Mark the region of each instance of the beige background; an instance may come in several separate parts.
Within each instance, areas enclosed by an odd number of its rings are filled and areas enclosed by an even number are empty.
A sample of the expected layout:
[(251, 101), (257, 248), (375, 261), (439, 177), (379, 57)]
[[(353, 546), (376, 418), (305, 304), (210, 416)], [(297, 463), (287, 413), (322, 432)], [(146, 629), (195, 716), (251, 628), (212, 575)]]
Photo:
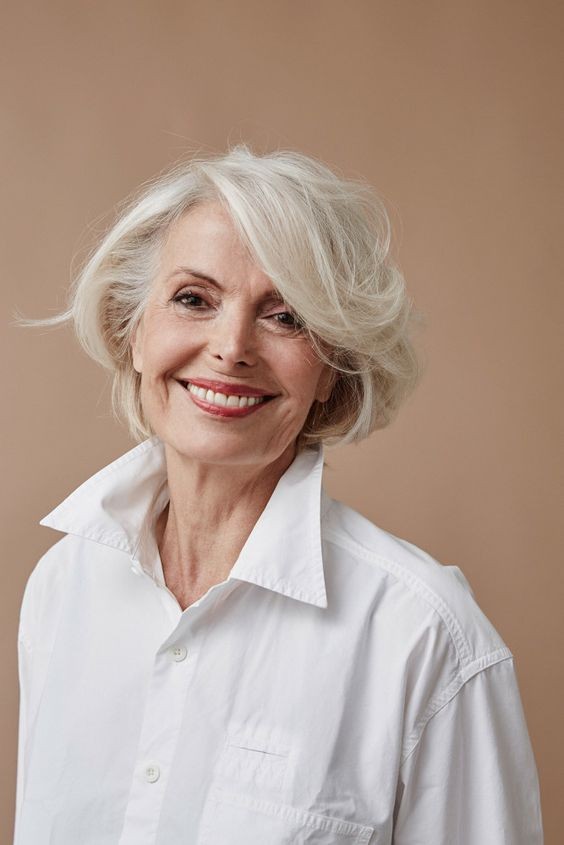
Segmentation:
[(13, 307), (33, 316), (50, 315), (63, 306), (71, 269), (108, 220), (111, 208), (140, 183), (192, 148), (222, 151), (230, 141), (247, 140), (260, 150), (280, 146), (302, 150), (375, 184), (388, 203), (396, 234), (396, 251), (411, 292), (428, 321), (420, 345), (427, 367), (422, 383), (393, 426), (363, 444), (328, 453), (327, 488), (381, 526), (425, 548), (443, 563), (457, 563), (467, 576), (482, 607), (514, 653), (522, 697), (540, 775), (546, 842), (557, 844), (562, 785), (562, 555), (558, 548), (560, 512), (557, 506), (558, 426), (562, 419), (557, 340), (562, 321), (561, 151), (562, 147), (562, 4), (545, 0), (446, 0), (366, 2), (161, 0), (153, 2), (30, 2), (3, 8), (1, 159), (3, 347), (3, 565), (0, 570), (1, 692), (0, 842), (11, 841), (15, 779), (17, 706), (16, 627), (24, 582), (41, 553), (60, 536), (36, 523), (85, 478), (133, 445), (110, 418), (107, 378), (81, 353), (69, 330), (24, 330), (8, 325)]

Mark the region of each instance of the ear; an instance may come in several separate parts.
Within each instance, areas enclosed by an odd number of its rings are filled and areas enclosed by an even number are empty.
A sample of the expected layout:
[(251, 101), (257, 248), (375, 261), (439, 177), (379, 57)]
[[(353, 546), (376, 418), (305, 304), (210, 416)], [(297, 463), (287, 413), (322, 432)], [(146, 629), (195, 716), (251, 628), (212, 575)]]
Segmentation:
[(324, 403), (330, 398), (332, 392), (338, 377), (338, 372), (326, 364), (323, 370), (318, 383), (315, 397), (317, 401)]
[(141, 373), (143, 368), (143, 347), (144, 333), (143, 318), (141, 318), (133, 331), (130, 343), (133, 366), (138, 373)]

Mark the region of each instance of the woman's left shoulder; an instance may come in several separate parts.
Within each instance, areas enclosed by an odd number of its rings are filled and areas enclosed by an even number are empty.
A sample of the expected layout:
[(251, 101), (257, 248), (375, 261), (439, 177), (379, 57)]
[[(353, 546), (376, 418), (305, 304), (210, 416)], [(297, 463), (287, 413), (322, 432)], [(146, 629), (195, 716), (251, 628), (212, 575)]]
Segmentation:
[(388, 615), (401, 628), (412, 631), (414, 624), (426, 629), (439, 627), (444, 630), (455, 649), (460, 667), (477, 670), (505, 658), (513, 656), (492, 622), (482, 610), (471, 586), (459, 566), (442, 563), (422, 548), (385, 530), (342, 502), (332, 500), (325, 511), (322, 532), (324, 542), (335, 548), (340, 562), (354, 563), (355, 589), (359, 589), (358, 579), (362, 580), (362, 590), (378, 593), (380, 606), (388, 602)]

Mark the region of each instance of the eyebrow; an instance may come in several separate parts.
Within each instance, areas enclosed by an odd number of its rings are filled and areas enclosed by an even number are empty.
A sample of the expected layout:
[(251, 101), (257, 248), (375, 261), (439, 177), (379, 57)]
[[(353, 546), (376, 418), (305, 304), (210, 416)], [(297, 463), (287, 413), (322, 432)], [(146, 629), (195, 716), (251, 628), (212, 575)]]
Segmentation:
[[(183, 266), (179, 266), (170, 274), (169, 279), (171, 279), (178, 275), (189, 275), (207, 282), (211, 284), (219, 290), (224, 290), (223, 286), (215, 279), (209, 275), (195, 269)], [(275, 288), (270, 289), (272, 290), (266, 292), (260, 299), (261, 302), (266, 302), (270, 301), (279, 302), (284, 302), (283, 298)]]

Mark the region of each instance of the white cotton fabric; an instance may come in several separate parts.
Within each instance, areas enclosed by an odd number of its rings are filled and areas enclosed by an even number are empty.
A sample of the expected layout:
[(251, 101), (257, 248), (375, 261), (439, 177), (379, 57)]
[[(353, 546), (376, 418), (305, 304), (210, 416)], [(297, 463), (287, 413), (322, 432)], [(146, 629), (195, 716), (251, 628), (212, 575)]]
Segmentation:
[(89, 479), (40, 523), (66, 533), (39, 561), (26, 584), (19, 631), (20, 717), (15, 845), (402, 845), (542, 845), (542, 827), (537, 772), (522, 707), (512, 653), (480, 609), (461, 570), (442, 565), (416, 546), (392, 535), (326, 494), (322, 486), (323, 447), (302, 452), (283, 475), (227, 578), (184, 611), (166, 586), (154, 534), (154, 521), (168, 501), (164, 446), (156, 437), (142, 443)]

